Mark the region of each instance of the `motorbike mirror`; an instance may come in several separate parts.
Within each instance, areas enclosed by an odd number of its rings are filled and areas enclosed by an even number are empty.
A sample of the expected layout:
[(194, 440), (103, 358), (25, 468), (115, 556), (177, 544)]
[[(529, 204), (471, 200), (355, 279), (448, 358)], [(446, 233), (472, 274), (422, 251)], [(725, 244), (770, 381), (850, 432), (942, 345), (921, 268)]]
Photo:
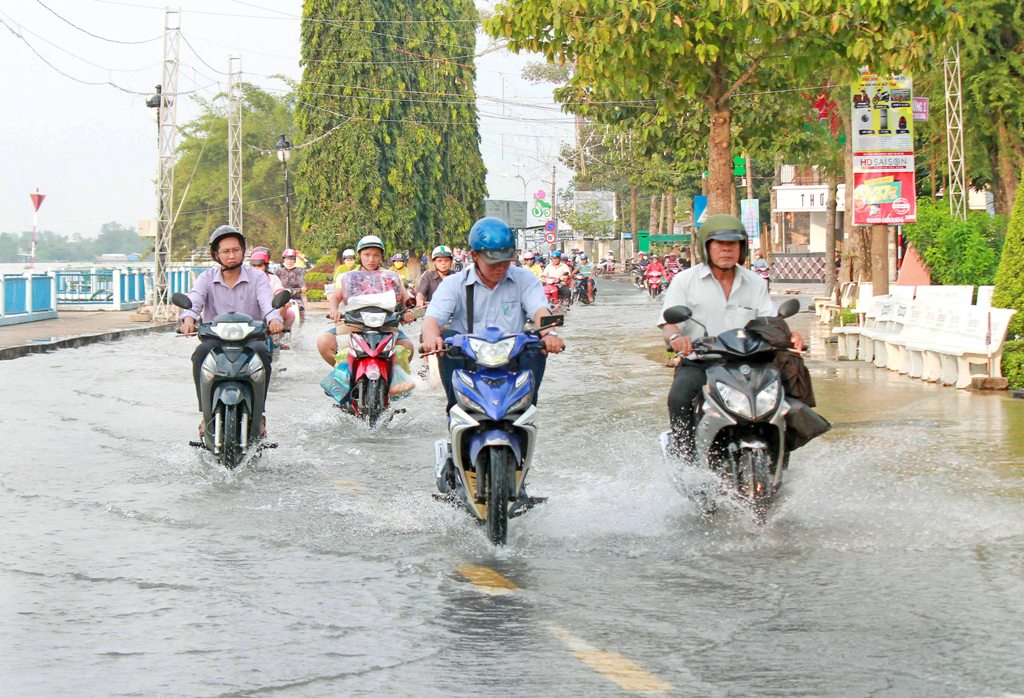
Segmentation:
[(778, 309), (778, 316), (782, 318), (788, 318), (798, 313), (800, 309), (800, 303), (798, 299), (792, 298), (781, 303)]
[(564, 325), (564, 315), (547, 315), (540, 319), (540, 329), (545, 329), (549, 327), (556, 327)]
[(275, 309), (279, 309), (289, 303), (292, 297), (292, 293), (285, 288), (274, 295), (272, 299), (272, 307)]
[(171, 300), (172, 304), (182, 309), (186, 309), (187, 310), (192, 308), (192, 304), (190, 298), (184, 293), (177, 292), (173, 294)]
[(692, 311), (686, 306), (679, 305), (668, 308), (664, 311), (663, 316), (667, 323), (678, 324), (683, 323), (691, 319), (692, 315)]

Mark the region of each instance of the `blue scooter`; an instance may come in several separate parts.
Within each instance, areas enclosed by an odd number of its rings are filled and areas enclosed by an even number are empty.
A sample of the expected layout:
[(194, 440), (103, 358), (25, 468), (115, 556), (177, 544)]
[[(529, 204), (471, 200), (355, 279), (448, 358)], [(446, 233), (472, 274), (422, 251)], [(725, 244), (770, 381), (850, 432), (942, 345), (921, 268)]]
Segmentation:
[(524, 485), (536, 443), (535, 408), (533, 401), (536, 388), (533, 373), (519, 367), (519, 359), (527, 352), (540, 350), (540, 330), (563, 325), (563, 316), (547, 316), (541, 319), (541, 329), (517, 334), (507, 334), (498, 328), (488, 327), (478, 334), (457, 335), (444, 340), (449, 356), (461, 356), (468, 360), (469, 368), (455, 370), (452, 380), (456, 401), (449, 413), (450, 441), (438, 440), (435, 444), (436, 471), (439, 489), (461, 504), (481, 523), (486, 525), (489, 539), (498, 546), (506, 543), (508, 520), (545, 500), (526, 496)]

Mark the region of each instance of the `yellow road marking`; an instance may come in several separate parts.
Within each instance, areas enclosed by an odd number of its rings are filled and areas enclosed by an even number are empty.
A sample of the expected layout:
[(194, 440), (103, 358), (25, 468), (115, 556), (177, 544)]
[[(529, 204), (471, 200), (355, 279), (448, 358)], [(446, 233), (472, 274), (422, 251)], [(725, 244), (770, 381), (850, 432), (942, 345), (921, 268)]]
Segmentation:
[(477, 586), (484, 592), (493, 595), (507, 595), (520, 588), (516, 584), (494, 570), (486, 567), (462, 567), (457, 570), (463, 577)]
[(612, 681), (625, 691), (636, 693), (656, 693), (672, 690), (672, 685), (656, 677), (625, 657), (616, 653), (599, 650), (581, 639), (574, 636), (561, 627), (550, 625), (549, 630), (570, 649), (579, 660), (598, 673)]
[(366, 489), (362, 484), (355, 481), (343, 478), (333, 478), (332, 483), (336, 488), (346, 490), (358, 492), (359, 491), (363, 491)]

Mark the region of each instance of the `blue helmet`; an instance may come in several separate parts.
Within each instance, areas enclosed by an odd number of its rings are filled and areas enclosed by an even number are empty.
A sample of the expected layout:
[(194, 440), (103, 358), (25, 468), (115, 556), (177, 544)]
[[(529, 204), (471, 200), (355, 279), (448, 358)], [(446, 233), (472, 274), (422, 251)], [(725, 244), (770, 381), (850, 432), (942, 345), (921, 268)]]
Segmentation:
[(560, 259), (562, 255), (561, 251), (556, 250), (551, 252), (551, 258), (556, 259)]
[(480, 254), (486, 263), (498, 263), (516, 259), (516, 249), (516, 237), (506, 223), (498, 218), (490, 217), (480, 218), (472, 227), (469, 236), (469, 247)]

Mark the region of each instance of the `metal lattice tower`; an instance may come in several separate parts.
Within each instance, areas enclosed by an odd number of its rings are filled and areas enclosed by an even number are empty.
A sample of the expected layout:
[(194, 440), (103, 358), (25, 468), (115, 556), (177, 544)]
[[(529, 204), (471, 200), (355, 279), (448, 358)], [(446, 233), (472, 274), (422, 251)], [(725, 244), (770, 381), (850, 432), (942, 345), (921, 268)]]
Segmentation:
[(154, 298), (153, 321), (169, 320), (176, 317), (176, 310), (171, 307), (167, 272), (171, 259), (172, 232), (174, 220), (173, 193), (174, 167), (177, 130), (176, 117), (180, 35), (180, 12), (167, 9), (165, 20), (162, 83), (157, 117), (159, 126), (158, 139), (159, 156), (157, 226), (154, 254)]
[(964, 160), (962, 105), (962, 90), (959, 43), (950, 47), (944, 65), (948, 168), (949, 178), (947, 193), (951, 215), (965, 221), (967, 206)]
[(244, 233), (243, 227), (242, 166), (242, 139), (241, 132), (242, 116), (241, 57), (229, 57), (228, 84), (228, 146), (229, 180), (228, 185), (229, 207), (229, 224)]

